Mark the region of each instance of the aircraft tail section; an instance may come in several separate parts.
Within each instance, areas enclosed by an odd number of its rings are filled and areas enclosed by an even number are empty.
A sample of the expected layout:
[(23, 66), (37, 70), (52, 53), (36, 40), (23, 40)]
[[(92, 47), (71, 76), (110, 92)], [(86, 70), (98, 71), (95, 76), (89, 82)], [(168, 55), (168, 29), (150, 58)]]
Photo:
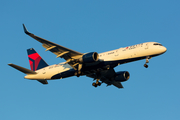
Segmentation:
[[(25, 68), (11, 63), (9, 64), (8, 65), (18, 70), (19, 71), (24, 73), (28, 75), (24, 77), (27, 79), (29, 79), (26, 77), (38, 74), (36, 72)], [(43, 84), (48, 84), (47, 80), (36, 80), (39, 82)]]
[(30, 66), (32, 71), (35, 71), (39, 69), (43, 68), (47, 66), (49, 66), (41, 57), (33, 48), (31, 48), (27, 50), (29, 60)]

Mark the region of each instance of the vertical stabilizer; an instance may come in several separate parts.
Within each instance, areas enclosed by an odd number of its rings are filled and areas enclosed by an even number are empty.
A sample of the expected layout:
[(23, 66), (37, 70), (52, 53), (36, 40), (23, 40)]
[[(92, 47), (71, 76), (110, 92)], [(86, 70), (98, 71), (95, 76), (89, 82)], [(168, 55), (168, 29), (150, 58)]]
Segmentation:
[(49, 65), (41, 58), (41, 56), (32, 48), (31, 48), (27, 50), (29, 60), (30, 66), (32, 71), (36, 71), (37, 70), (45, 67)]

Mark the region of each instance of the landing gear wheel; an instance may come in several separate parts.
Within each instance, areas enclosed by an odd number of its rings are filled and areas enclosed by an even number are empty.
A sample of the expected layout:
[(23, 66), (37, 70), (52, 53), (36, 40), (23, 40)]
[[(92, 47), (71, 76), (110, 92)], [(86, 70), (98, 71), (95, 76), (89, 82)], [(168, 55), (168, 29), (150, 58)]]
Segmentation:
[(101, 86), (101, 83), (99, 81), (96, 85), (95, 81), (93, 84), (92, 82), (92, 86), (97, 87), (97, 86)]
[(94, 81), (94, 83), (92, 83), (92, 86), (97, 87), (97, 85)]
[(93, 81), (92, 86), (97, 87), (97, 86), (101, 86), (101, 82), (98, 81), (101, 79), (96, 79), (96, 82), (94, 82)]
[(148, 65), (146, 64), (143, 65), (145, 66), (143, 67), (148, 68)]

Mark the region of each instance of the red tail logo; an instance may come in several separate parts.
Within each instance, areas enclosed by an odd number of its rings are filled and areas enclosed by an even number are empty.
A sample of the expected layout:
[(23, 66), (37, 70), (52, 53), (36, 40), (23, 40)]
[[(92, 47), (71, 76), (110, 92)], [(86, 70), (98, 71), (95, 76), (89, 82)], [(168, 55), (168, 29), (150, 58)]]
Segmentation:
[(38, 53), (33, 53), (35, 54), (28, 55), (29, 59), (29, 63), (30, 63), (31, 70), (36, 71), (40, 62), (41, 58)]
[(28, 54), (29, 61), (30, 65), (32, 71), (35, 71), (44, 67), (48, 66), (48, 65), (41, 57), (32, 47), (31, 49), (29, 49), (27, 50)]

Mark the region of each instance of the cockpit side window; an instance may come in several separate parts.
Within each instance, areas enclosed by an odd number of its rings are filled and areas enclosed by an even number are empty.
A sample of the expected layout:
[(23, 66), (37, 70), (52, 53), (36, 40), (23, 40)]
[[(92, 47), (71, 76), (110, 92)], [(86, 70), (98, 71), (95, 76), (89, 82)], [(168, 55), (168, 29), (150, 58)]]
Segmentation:
[(155, 43), (152, 45), (157, 45), (161, 46), (163, 45), (159, 43)]

